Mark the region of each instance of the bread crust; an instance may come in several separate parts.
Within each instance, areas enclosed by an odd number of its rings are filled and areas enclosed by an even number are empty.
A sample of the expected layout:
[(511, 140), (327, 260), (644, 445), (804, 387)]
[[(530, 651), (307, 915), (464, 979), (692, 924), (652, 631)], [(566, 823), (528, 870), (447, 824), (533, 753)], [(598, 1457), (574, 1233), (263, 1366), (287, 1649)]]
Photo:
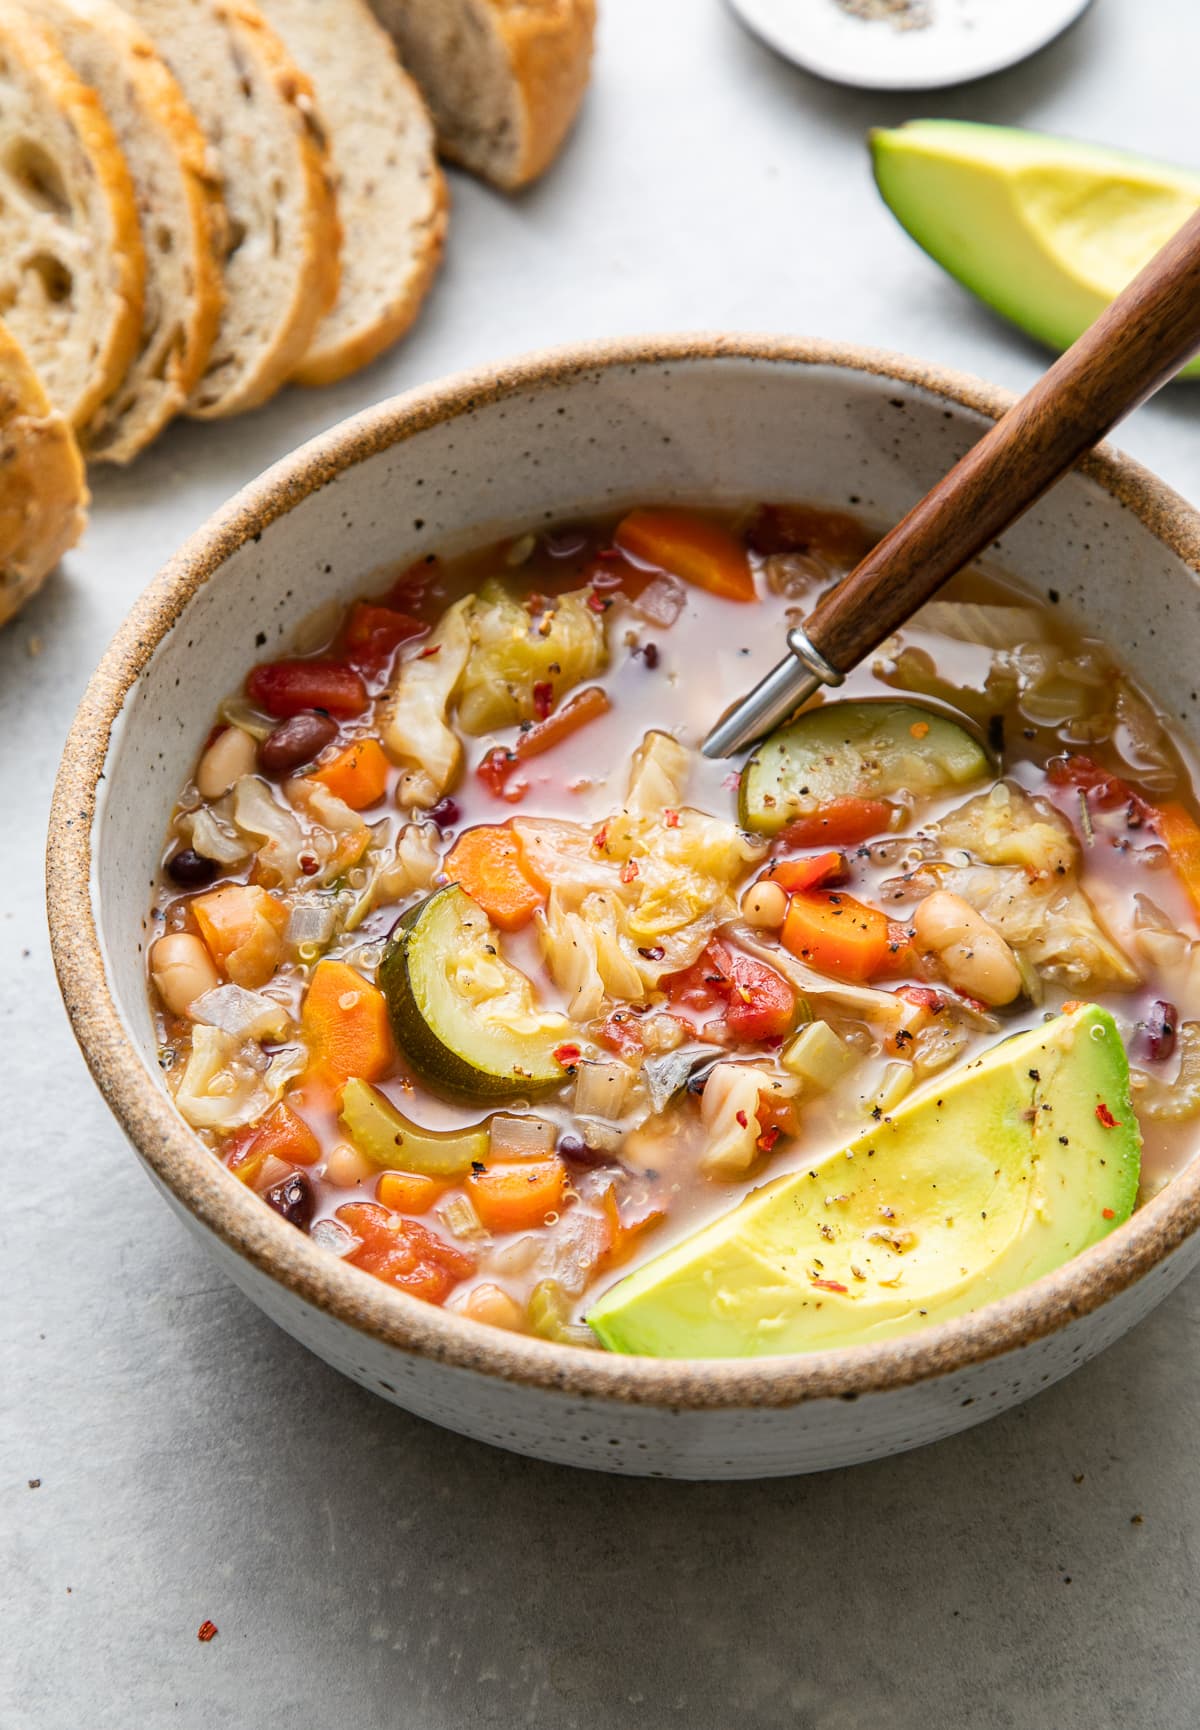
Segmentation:
[(542, 174), (556, 157), (578, 113), (589, 82), (596, 19), (595, 0), (486, 0), (506, 48), (518, 92), (523, 121), (518, 151), (510, 171), (500, 174), (486, 170), (488, 177), (508, 191), (529, 183)]
[[(219, 258), (226, 230), (218, 176), (214, 175), (208, 143), (178, 84), (147, 34), (115, 0), (64, 0), (69, 20), (105, 36), (120, 59), (134, 115), (150, 117), (155, 144), (172, 155), (177, 167), (189, 236), (190, 289), (187, 303), (171, 308), (171, 321), (179, 336), (165, 356), (165, 368), (154, 375), (160, 387), (149, 394), (137, 392), (137, 372), (153, 342), (155, 326), (143, 326), (137, 354), (117, 389), (80, 430), (81, 443), (89, 459), (126, 463), (139, 453), (184, 406), (204, 372), (218, 327), (224, 298)], [(153, 284), (153, 247), (149, 232), (155, 212), (139, 208), (149, 287)], [(22, 0), (23, 7), (39, 16), (53, 31), (61, 15), (53, 0), (43, 12), (43, 0)], [(63, 54), (71, 60), (70, 43), (59, 37)]]
[(57, 404), (75, 428), (83, 427), (120, 382), (137, 351), (142, 326), (145, 266), (136, 200), (126, 161), (98, 97), (74, 72), (44, 23), (14, 6), (0, 16), (0, 44), (7, 59), (22, 66), (28, 78), (49, 96), (74, 132), (102, 196), (111, 228), (110, 260), (114, 281), (109, 319), (90, 374), (71, 401)]
[(278, 96), (292, 111), (309, 218), (305, 238), (304, 253), (289, 314), (277, 329), (275, 341), (256, 369), (213, 401), (205, 401), (203, 380), (187, 411), (193, 418), (212, 419), (243, 412), (263, 404), (287, 382), (310, 345), (318, 325), (336, 300), (340, 275), (341, 230), (325, 140), (320, 128), (312, 83), (295, 63), (257, 6), (243, 0), (217, 6), (236, 36), (239, 50), (255, 62)]
[(0, 322), (0, 627), (16, 614), (83, 531), (88, 500), (84, 467), (75, 437), (65, 417), (50, 404), (40, 380), (13, 334)]

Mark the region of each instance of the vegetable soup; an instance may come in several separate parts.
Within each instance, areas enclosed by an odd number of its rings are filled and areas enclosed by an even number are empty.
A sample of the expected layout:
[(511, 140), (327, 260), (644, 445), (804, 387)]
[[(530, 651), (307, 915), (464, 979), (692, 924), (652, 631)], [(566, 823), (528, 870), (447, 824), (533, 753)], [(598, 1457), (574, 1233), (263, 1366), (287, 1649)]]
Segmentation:
[(719, 513), (659, 508), (536, 530), (462, 556), (379, 574), (367, 598), (310, 620), (285, 656), (258, 666), (222, 706), (171, 818), (148, 965), (163, 1071), (178, 1110), (231, 1174), (328, 1251), (397, 1288), (476, 1320), (581, 1346), (682, 1356), (768, 1354), (878, 1339), (947, 1318), (1019, 1288), (1111, 1231), (1186, 1159), (1200, 1102), (1200, 838), (1190, 772), (1147, 695), (1054, 604), (979, 569), (960, 576), (848, 680), (734, 764), (707, 762), (697, 748), (715, 718), (778, 658), (785, 633), (865, 551), (873, 538), (850, 516), (790, 504)]

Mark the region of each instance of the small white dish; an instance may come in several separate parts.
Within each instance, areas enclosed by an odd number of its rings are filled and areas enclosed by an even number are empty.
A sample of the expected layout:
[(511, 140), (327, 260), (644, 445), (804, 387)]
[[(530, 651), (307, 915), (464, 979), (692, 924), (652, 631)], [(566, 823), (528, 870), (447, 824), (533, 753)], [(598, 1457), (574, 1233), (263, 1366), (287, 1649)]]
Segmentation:
[(905, 28), (902, 17), (863, 18), (848, 10), (842, 0), (728, 0), (743, 22), (771, 47), (807, 71), (837, 83), (873, 89), (928, 89), (960, 84), (1014, 65), (1049, 44), (1085, 11), (1092, 0), (910, 0), (914, 16), (924, 12), (927, 22)]

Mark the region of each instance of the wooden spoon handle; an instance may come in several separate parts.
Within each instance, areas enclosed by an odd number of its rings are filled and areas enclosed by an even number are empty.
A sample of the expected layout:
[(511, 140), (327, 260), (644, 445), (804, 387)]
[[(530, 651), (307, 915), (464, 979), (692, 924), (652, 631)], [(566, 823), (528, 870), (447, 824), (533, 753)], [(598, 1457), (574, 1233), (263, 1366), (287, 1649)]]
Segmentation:
[(973, 560), (1112, 427), (1172, 377), (1200, 346), (1200, 211), (1174, 236), (1102, 315), (1050, 369), (816, 608), (804, 623), (809, 640), (838, 671), (847, 672), (894, 632), (951, 576)]

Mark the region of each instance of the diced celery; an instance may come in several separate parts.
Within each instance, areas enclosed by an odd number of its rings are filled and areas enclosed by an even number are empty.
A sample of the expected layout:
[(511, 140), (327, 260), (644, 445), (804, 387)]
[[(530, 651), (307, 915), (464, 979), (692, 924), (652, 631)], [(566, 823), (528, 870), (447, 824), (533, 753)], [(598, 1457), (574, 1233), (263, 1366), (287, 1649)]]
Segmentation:
[(409, 1121), (382, 1093), (362, 1080), (352, 1079), (343, 1090), (340, 1119), (357, 1149), (381, 1168), (402, 1170), (428, 1176), (457, 1176), (469, 1171), (474, 1163), (486, 1163), (490, 1141), (488, 1125), (484, 1124), (452, 1132), (434, 1132)]
[(828, 1091), (858, 1062), (856, 1054), (825, 1021), (813, 1021), (800, 1029), (780, 1053), (780, 1061), (785, 1069), (815, 1091)]
[(548, 1279), (538, 1283), (531, 1293), (527, 1312), (530, 1327), (536, 1335), (556, 1343), (580, 1346), (595, 1346), (595, 1337), (587, 1326), (568, 1321), (569, 1301), (558, 1282)]

